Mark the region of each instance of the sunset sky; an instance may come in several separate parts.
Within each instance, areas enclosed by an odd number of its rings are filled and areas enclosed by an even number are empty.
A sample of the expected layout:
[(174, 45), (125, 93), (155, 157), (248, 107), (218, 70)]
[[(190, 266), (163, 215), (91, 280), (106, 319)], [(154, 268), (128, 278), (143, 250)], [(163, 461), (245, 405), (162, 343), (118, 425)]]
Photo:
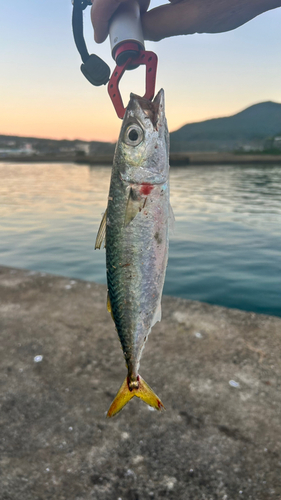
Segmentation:
[[(113, 141), (117, 138), (121, 124), (108, 97), (106, 87), (92, 87), (80, 72), (80, 57), (74, 45), (71, 28), (72, 5), (70, 0), (15, 0), (11, 2), (2, 2), (0, 22), (0, 134), (57, 138)], [(235, 113), (252, 104), (267, 100), (281, 102), (281, 66), (280, 62), (281, 42), (281, 7), (264, 14), (234, 31), (216, 35), (196, 35), (171, 38), (156, 43), (146, 42), (146, 48), (157, 53), (159, 59), (158, 74), (156, 88), (165, 88), (167, 120), (171, 131), (186, 123)], [(108, 40), (102, 45), (95, 44), (90, 21), (90, 7), (84, 13), (85, 34), (90, 52), (99, 55), (114, 69)], [(126, 103), (130, 91), (143, 95), (144, 83), (144, 68), (126, 74), (121, 85), (122, 94)], [(152, 8), (165, 2), (156, 0), (151, 2)]]

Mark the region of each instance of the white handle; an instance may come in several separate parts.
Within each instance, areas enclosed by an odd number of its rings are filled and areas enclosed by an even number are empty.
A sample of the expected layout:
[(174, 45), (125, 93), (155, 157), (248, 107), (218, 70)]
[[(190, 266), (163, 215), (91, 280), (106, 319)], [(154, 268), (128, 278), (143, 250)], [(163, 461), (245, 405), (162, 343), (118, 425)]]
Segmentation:
[(144, 42), (141, 21), (139, 3), (135, 0), (131, 0), (121, 4), (113, 16), (110, 24), (109, 31), (112, 56), (115, 60), (115, 52), (119, 45), (126, 42), (135, 42), (140, 46), (140, 50), (144, 50)]

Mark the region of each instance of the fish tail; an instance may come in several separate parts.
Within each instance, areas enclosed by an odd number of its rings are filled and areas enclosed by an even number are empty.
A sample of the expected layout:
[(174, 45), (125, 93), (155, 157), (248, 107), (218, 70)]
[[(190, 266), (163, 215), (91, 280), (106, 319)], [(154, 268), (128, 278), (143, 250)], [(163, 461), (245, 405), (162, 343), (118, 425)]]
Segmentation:
[(160, 411), (165, 409), (164, 405), (158, 397), (140, 375), (138, 377), (138, 388), (133, 388), (131, 391), (129, 387), (128, 377), (126, 377), (110, 407), (107, 414), (107, 417), (112, 417), (122, 410), (123, 407), (135, 396), (143, 400), (147, 404), (152, 407)]

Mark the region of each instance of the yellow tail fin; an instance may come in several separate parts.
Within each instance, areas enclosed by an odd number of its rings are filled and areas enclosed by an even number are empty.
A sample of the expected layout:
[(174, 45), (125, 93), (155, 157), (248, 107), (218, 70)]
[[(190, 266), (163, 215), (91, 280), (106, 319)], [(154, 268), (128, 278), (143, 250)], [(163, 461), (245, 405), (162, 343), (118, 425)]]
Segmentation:
[(139, 375), (139, 385), (138, 389), (134, 389), (130, 391), (128, 384), (128, 379), (126, 377), (107, 413), (107, 417), (112, 417), (122, 410), (122, 408), (135, 396), (141, 399), (150, 406), (158, 410), (161, 410), (165, 409), (161, 401), (158, 397), (144, 380)]

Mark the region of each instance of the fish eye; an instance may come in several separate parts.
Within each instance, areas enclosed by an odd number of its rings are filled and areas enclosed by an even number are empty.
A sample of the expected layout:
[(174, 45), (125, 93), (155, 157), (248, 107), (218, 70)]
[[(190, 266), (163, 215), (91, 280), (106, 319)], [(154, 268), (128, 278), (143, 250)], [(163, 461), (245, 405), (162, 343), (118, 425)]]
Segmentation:
[(138, 125), (134, 124), (129, 126), (125, 132), (124, 138), (124, 142), (128, 145), (132, 146), (136, 146), (140, 144), (142, 142), (144, 134), (142, 128)]

